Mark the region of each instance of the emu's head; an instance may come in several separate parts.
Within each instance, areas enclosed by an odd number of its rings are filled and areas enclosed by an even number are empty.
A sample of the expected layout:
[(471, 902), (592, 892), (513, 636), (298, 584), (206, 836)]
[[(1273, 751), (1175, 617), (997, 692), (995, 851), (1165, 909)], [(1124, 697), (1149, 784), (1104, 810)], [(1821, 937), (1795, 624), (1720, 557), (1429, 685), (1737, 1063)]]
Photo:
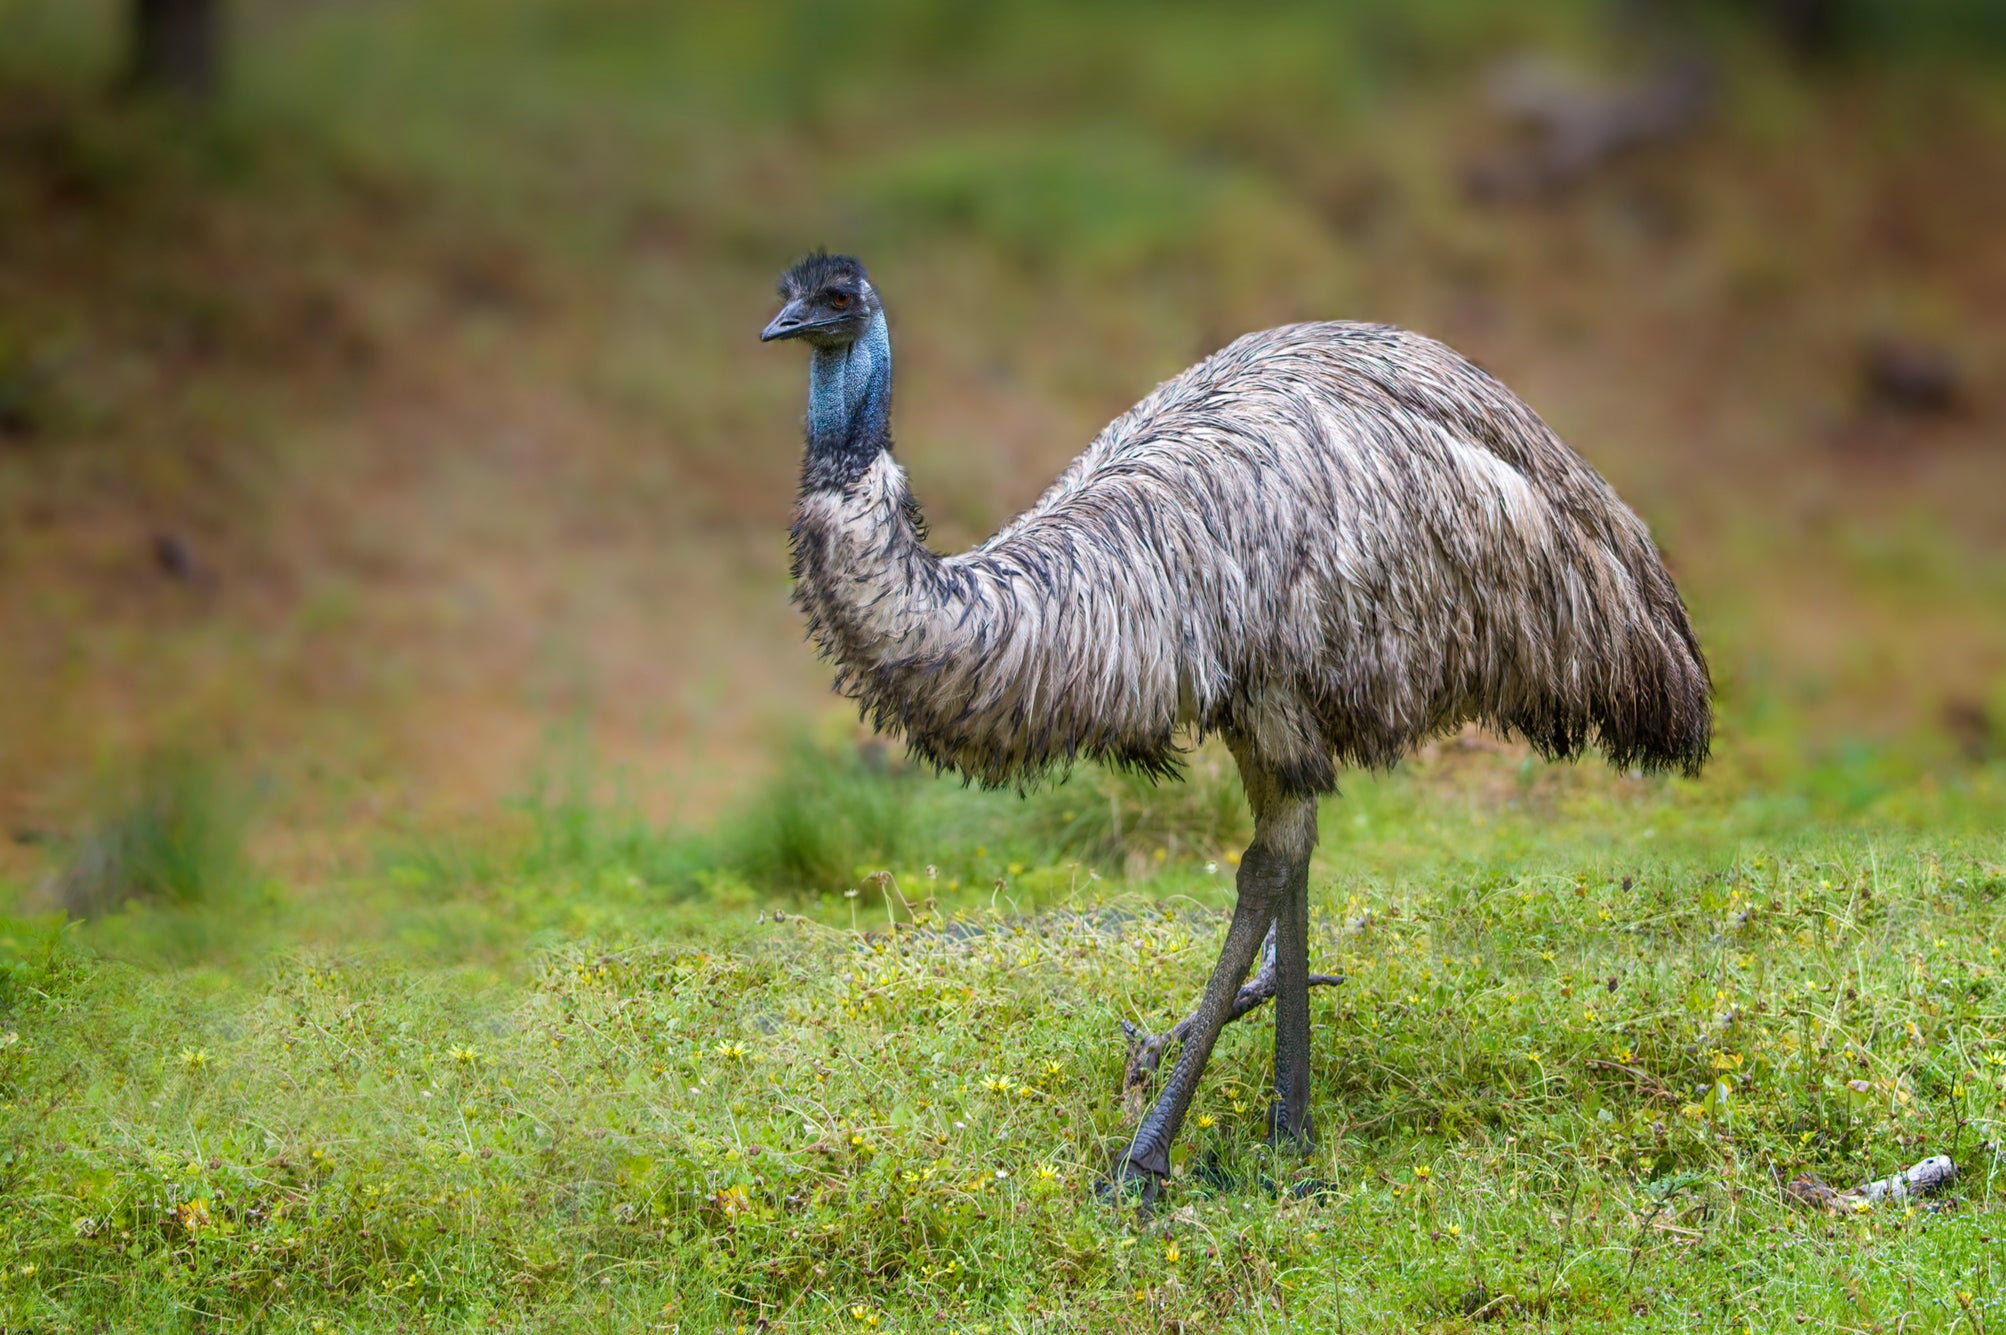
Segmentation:
[(805, 256), (780, 277), (777, 292), (785, 305), (760, 334), (761, 342), (800, 338), (817, 347), (834, 348), (850, 345), (864, 334), (881, 305), (861, 263), (854, 258), (817, 251)]

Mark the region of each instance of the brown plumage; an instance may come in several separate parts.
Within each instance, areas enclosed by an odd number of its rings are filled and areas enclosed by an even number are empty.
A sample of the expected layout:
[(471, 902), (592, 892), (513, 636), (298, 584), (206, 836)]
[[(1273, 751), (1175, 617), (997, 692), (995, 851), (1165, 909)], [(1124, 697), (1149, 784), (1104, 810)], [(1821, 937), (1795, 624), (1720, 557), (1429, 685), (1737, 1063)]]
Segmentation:
[[(1307, 1136), (1307, 1002), (1306, 879), (1317, 795), (1333, 790), (1339, 765), (1387, 766), (1428, 738), (1475, 721), (1559, 759), (1596, 744), (1614, 765), (1698, 772), (1712, 728), (1708, 671), (1679, 596), (1643, 525), (1595, 472), (1504, 386), (1441, 343), (1385, 325), (1305, 323), (1248, 335), (1161, 386), (1107, 427), (1032, 508), (971, 552), (942, 557), (926, 548), (903, 472), (889, 454), (890, 344), (881, 304), (856, 261), (823, 255), (782, 279), (788, 306), (767, 334), (815, 342), (807, 462), (793, 533), (797, 599), (843, 690), (922, 758), (986, 784), (1022, 784), (1082, 756), (1167, 774), (1175, 768), (1181, 735), (1221, 734), (1238, 759), (1258, 823), (1240, 878), (1241, 906), (1205, 1004), (1222, 1013), (1270, 922), (1279, 947), (1277, 1135)], [(1201, 1022), (1129, 1157), (1133, 1175), (1157, 1176), (1217, 1026)]]

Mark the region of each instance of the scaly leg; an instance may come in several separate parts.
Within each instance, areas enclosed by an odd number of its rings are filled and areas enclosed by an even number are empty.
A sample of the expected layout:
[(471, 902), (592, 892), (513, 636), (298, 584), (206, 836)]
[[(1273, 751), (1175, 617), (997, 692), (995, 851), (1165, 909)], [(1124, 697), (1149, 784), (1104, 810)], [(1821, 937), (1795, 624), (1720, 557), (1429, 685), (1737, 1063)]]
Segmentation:
[(1142, 1181), (1146, 1205), (1170, 1171), (1169, 1152), (1233, 1001), (1286, 891), (1289, 863), (1264, 845), (1257, 830), (1256, 838), (1242, 859), (1237, 878), (1238, 898), (1223, 948), (1161, 1096), (1141, 1124), (1116, 1172), (1117, 1182)]
[(1270, 1112), (1270, 1144), (1305, 1150), (1314, 1142), (1314, 1127), (1309, 1111), (1311, 1053), (1308, 996), (1308, 856), (1306, 850), (1289, 866), (1286, 887), (1276, 918), (1276, 964), (1274, 1080), (1275, 1100)]

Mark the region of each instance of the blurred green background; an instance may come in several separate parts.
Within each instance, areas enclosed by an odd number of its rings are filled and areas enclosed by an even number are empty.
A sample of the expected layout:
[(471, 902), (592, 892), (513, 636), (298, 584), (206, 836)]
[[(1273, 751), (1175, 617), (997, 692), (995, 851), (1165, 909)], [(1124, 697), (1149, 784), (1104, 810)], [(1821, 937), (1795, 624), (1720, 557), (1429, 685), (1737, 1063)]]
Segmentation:
[[(1543, 3), (683, 6), (630, 0), (246, 0), (226, 7), (218, 77), (207, 97), (131, 87), (132, 5), (0, 0), (0, 834), (0, 875), (24, 901), (98, 912), (131, 898), (198, 899), (217, 878), (319, 882), (370, 864), (388, 840), (462, 860), (621, 839), (621, 863), (684, 884), (722, 858), (757, 883), (835, 886), (872, 861), (939, 862), (948, 827), (971, 867), (1009, 839), (1120, 871), (1215, 858), (1241, 834), (1228, 772), (1201, 762), (1198, 791), (1172, 800), (1089, 776), (1032, 805), (914, 785), (831, 698), (787, 601), (785, 535), (799, 451), (801, 359), (755, 344), (779, 268), (817, 244), (861, 254), (889, 301), (900, 372), (897, 438), (940, 547), (975, 542), (1030, 501), (1102, 424), (1156, 383), (1243, 331), (1301, 318), (1389, 320), (1448, 340), (1521, 392), (1650, 521), (1691, 605), (1721, 686), (1719, 760), (1689, 801), (1762, 813), (1734, 829), (1771, 831), (1809, 820), (1986, 824), (2000, 809), (2006, 687), (2006, 12), (1990, 3)], [(1406, 782), (1483, 804), (1525, 796), (1523, 756), (1466, 741), (1425, 759)], [(1538, 781), (1619, 798), (1628, 780), (1587, 771)], [(663, 830), (724, 830), (724, 845), (664, 843)], [(1358, 810), (1410, 808), (1365, 782)]]

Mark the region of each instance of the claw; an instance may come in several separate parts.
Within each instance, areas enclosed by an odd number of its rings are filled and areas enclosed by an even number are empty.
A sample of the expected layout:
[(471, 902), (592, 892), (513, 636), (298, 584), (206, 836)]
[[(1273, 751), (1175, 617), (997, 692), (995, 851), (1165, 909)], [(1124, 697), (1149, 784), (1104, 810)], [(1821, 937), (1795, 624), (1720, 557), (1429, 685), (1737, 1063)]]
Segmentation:
[(1264, 1171), (1248, 1175), (1235, 1174), (1218, 1155), (1209, 1153), (1192, 1169), (1191, 1182), (1211, 1195), (1235, 1195), (1255, 1190), (1271, 1197), (1322, 1202), (1336, 1195), (1340, 1189), (1337, 1183), (1321, 1178), (1302, 1179), (1285, 1185), (1274, 1176)]
[(1286, 1123), (1284, 1102), (1278, 1099), (1271, 1104), (1267, 1119), (1269, 1129), (1266, 1142), (1273, 1149), (1290, 1151), (1298, 1155), (1305, 1155), (1313, 1149), (1316, 1141), (1313, 1119), (1305, 1111), (1299, 1125), (1290, 1126)]
[(1109, 1177), (1097, 1184), (1096, 1192), (1104, 1200), (1116, 1205), (1135, 1197), (1139, 1215), (1147, 1217), (1156, 1202), (1167, 1179), (1167, 1174), (1160, 1175), (1127, 1156), (1123, 1156)]

